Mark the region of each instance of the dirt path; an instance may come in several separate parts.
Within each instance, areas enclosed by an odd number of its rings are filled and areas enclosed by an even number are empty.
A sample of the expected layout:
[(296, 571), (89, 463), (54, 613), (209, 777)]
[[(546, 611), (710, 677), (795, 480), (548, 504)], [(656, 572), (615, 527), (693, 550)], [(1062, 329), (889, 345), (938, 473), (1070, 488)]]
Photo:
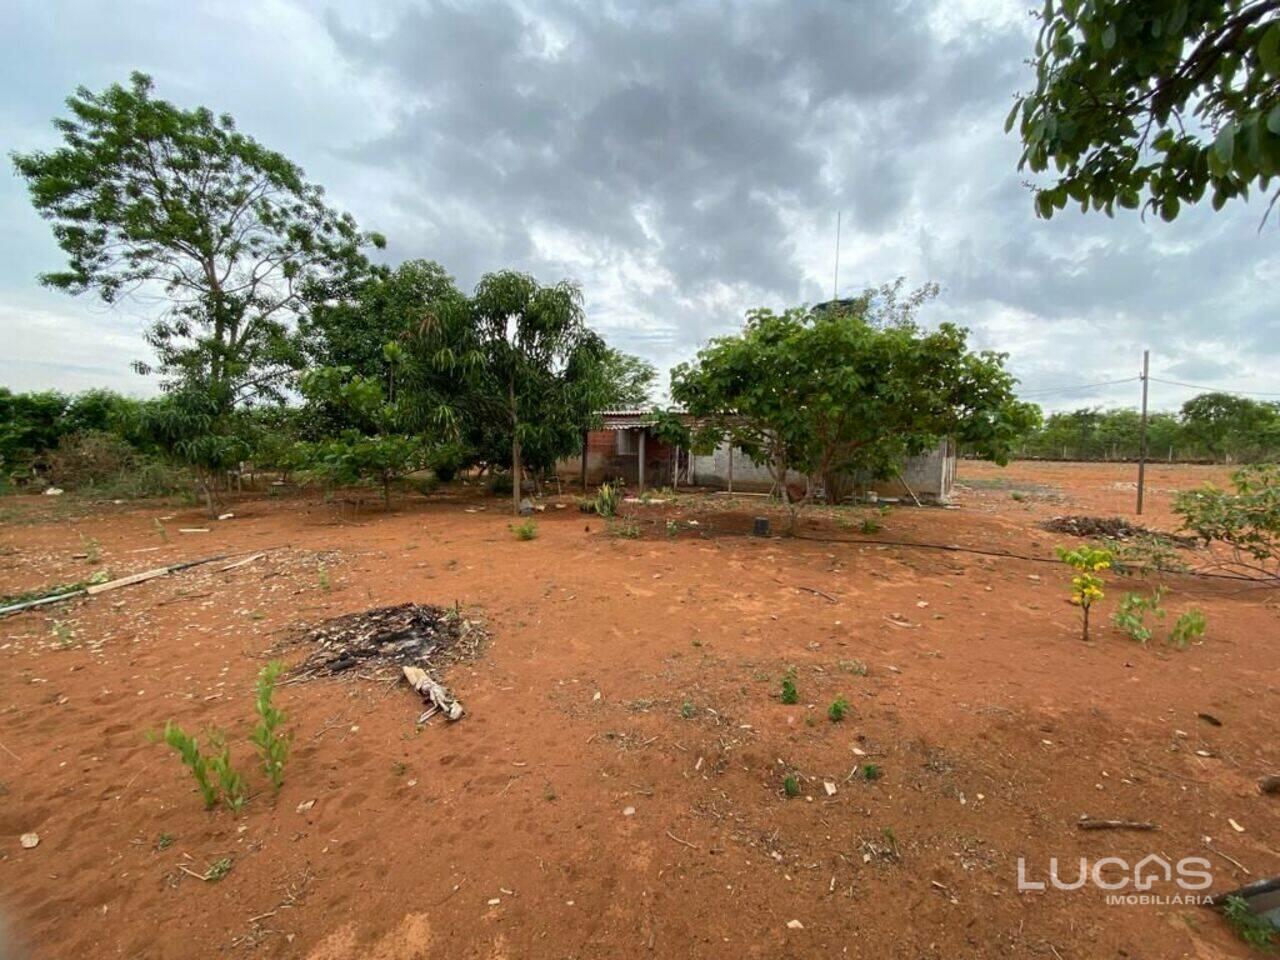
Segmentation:
[[(643, 538), (620, 539), (572, 508), (541, 514), (536, 541), (517, 542), (497, 501), (458, 494), (339, 524), (331, 507), (312, 500), (248, 499), (205, 535), (176, 532), (207, 525), (196, 512), (117, 506), (39, 523), (40, 503), (0, 528), (0, 593), (80, 579), (96, 567), (70, 555), (89, 551), (116, 574), (205, 554), (273, 549), (258, 561), (223, 573), (217, 564), (0, 624), (0, 900), (14, 936), (36, 958), (246, 956), (315, 958), (514, 957), (1235, 957), (1244, 950), (1201, 906), (1107, 906), (1099, 889), (1018, 893), (1017, 858), (1042, 880), (1054, 855), (1073, 878), (1077, 857), (1209, 856), (1219, 890), (1247, 879), (1225, 856), (1258, 875), (1280, 873), (1280, 799), (1258, 795), (1256, 777), (1278, 770), (1275, 598), (1231, 584), (1178, 580), (1165, 604), (1175, 613), (1196, 604), (1209, 615), (1207, 641), (1185, 652), (1140, 647), (1105, 628), (1098, 643), (1082, 645), (1061, 566), (856, 542), (876, 538), (977, 546), (1047, 556), (1058, 541), (1033, 523), (1052, 513), (1124, 513), (1123, 468), (1017, 464), (1005, 472), (964, 464), (962, 510), (895, 509), (867, 539), (848, 520), (816, 519), (793, 541), (747, 538), (754, 503), (631, 507)], [(494, 638), (484, 656), (448, 677), (471, 713), (462, 723), (415, 730), (416, 701), (402, 686), (324, 681), (281, 688), (296, 744), (279, 797), (251, 770), (255, 795), (241, 816), (203, 811), (175, 757), (143, 736), (169, 718), (247, 733), (255, 672), (290, 625), (399, 601), (454, 604), (482, 613)], [(1157, 821), (1158, 833), (1082, 833), (1074, 823), (1083, 814)], [(1160, 468), (1152, 487), (1194, 486), (1205, 471)], [(187, 874), (227, 857), (234, 863), (224, 880), (206, 883)], [(781, 704), (778, 681), (793, 665), (801, 702)], [(1168, 522), (1167, 493), (1153, 493), (1152, 525)], [(842, 723), (827, 720), (827, 705), (842, 695), (850, 706)], [(669, 539), (666, 519), (698, 520)], [(784, 776), (796, 775), (802, 796), (785, 798)], [(22, 850), (17, 837), (33, 830), (40, 845)]]

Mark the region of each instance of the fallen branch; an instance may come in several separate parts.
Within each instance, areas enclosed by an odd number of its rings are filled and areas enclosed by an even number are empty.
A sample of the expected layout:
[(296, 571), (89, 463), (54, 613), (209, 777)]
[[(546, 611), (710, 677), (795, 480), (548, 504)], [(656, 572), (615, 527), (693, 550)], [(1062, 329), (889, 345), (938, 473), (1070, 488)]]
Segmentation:
[(445, 687), (434, 680), (421, 667), (405, 666), (401, 668), (405, 678), (413, 689), (421, 694), (430, 707), (420, 718), (420, 722), (424, 722), (437, 712), (443, 712), (448, 720), (455, 721), (462, 718), (465, 714), (464, 708), (449, 692)]
[(801, 585), (795, 585), (795, 589), (807, 592), (821, 597), (832, 603), (839, 603), (838, 598), (815, 588)]
[(1156, 824), (1149, 822), (1145, 822), (1125, 820), (1111, 820), (1103, 819), (1083, 818), (1076, 822), (1079, 828), (1085, 830), (1111, 830), (1116, 829), (1125, 830), (1152, 831), (1158, 829)]
[(0, 616), (81, 596), (93, 596), (119, 588), (153, 579), (200, 565), (225, 559), (228, 554), (220, 554), (212, 556), (156, 568), (98, 584), (94, 584), (64, 593), (40, 598), (0, 608)]
[(666, 831), (666, 835), (675, 842), (695, 850), (699, 849), (698, 845), (678, 837), (673, 834), (669, 831)]

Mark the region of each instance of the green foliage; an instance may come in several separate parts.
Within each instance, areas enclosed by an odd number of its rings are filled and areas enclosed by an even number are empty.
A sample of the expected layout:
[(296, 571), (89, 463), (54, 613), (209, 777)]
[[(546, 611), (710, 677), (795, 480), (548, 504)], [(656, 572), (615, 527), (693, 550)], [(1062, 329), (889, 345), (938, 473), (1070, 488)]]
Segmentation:
[(849, 708), (847, 700), (842, 695), (832, 702), (828, 709), (828, 717), (833, 722), (839, 722), (843, 720)]
[(1232, 475), (1233, 493), (1208, 484), (1198, 490), (1182, 492), (1176, 495), (1173, 510), (1181, 518), (1185, 528), (1207, 543), (1220, 541), (1232, 550), (1231, 564), (1245, 572), (1275, 578), (1280, 577), (1280, 465), (1266, 464), (1242, 468)]
[(784, 778), (783, 787), (785, 796), (789, 798), (795, 798), (801, 794), (801, 788), (797, 777), (793, 775), (788, 775)]
[(402, 363), (402, 353), (395, 344), (386, 344), (383, 352), (387, 360), (389, 384), (386, 388), (380, 380), (352, 372), (348, 367), (326, 367), (309, 371), (301, 378), (301, 390), (309, 400), (326, 403), (342, 411), (353, 426), (342, 430), (337, 436), (299, 444), (299, 458), (308, 477), (318, 480), (328, 489), (365, 483), (380, 485), (384, 506), (389, 508), (391, 483), (426, 465), (426, 447), (421, 439), (408, 433), (405, 426), (407, 415), (402, 402), (395, 394), (394, 372)]
[(781, 703), (790, 705), (798, 703), (799, 699), (795, 679), (795, 672), (793, 667), (785, 673), (781, 681), (780, 694)]
[(621, 497), (621, 491), (614, 485), (605, 482), (598, 488), (593, 502), (595, 511), (598, 515), (607, 519), (616, 516)]
[(232, 812), (239, 812), (247, 801), (247, 793), (242, 776), (232, 765), (229, 747), (220, 733), (215, 732), (210, 734), (210, 743), (214, 752), (207, 759), (208, 767), (217, 778), (222, 801)]
[(281, 729), (286, 717), (285, 713), (273, 705), (273, 695), (277, 681), (285, 666), (279, 661), (271, 661), (259, 673), (256, 686), (255, 710), (259, 719), (249, 738), (261, 757), (263, 769), (272, 783), (274, 790), (278, 792), (283, 782), (285, 764), (289, 753), (290, 735)]
[(1156, 619), (1164, 619), (1165, 612), (1160, 603), (1165, 592), (1164, 587), (1157, 587), (1149, 597), (1132, 592), (1124, 594), (1112, 616), (1113, 624), (1135, 641), (1144, 644), (1148, 642), (1153, 634), (1152, 629), (1144, 622), (1148, 612)]
[(883, 774), (883, 770), (879, 765), (872, 763), (866, 763), (861, 768), (861, 773), (865, 781), (872, 782), (880, 779)]
[(657, 376), (657, 370), (650, 362), (606, 346), (593, 370), (600, 382), (595, 388), (597, 409), (632, 409), (648, 407), (652, 403), (651, 395)]
[(1111, 566), (1112, 558), (1110, 551), (1104, 548), (1095, 546), (1083, 546), (1073, 550), (1057, 547), (1056, 552), (1060, 560), (1077, 571), (1072, 580), (1072, 602), (1082, 608), (1082, 639), (1089, 640), (1089, 620), (1090, 610), (1094, 602), (1103, 598), (1103, 580), (1098, 574)]
[(1237, 895), (1227, 896), (1222, 908), (1223, 915), (1235, 933), (1237, 937), (1254, 949), (1269, 950), (1275, 945), (1278, 936), (1276, 928), (1267, 918), (1254, 912), (1244, 898)]
[(1232, 199), (1247, 197), (1252, 186), (1265, 191), (1280, 170), (1280, 106), (1275, 93), (1280, 74), (1280, 20), (1275, 3), (1246, 0), (1081, 3), (1076, 0), (1046, 0), (1035, 50), (1036, 88), (1014, 104), (1005, 128), (1018, 127), (1024, 150), (1019, 166), (1040, 174), (1055, 166), (1054, 185), (1035, 189), (1036, 214), (1047, 218), (1070, 202), (1112, 214), (1115, 207), (1156, 211), (1166, 221), (1176, 218), (1184, 203), (1196, 203), (1209, 191), (1215, 211)]
[(380, 236), (361, 234), (350, 216), (330, 210), (319, 187), (305, 181), (302, 169), (238, 131), (231, 117), (200, 108), (188, 111), (152, 97), (152, 79), (134, 72), (127, 87), (114, 84), (99, 95), (81, 87), (66, 101), (70, 116), (53, 121), (64, 142), (55, 150), (12, 155), (17, 172), (26, 181), (35, 210), (51, 223), (55, 239), (67, 257), (66, 269), (42, 275), (43, 284), (75, 294), (93, 292), (109, 304), (134, 291), (163, 293), (169, 308), (146, 334), (169, 388), (202, 387), (215, 399), (217, 415), (256, 397), (280, 397), (285, 378), (302, 360), (288, 321), (303, 307), (303, 291), (346, 283), (369, 269), (360, 247), (383, 244)]
[(1207, 624), (1204, 614), (1199, 609), (1190, 609), (1179, 616), (1172, 629), (1169, 640), (1170, 644), (1180, 649), (1184, 649), (1191, 643), (1203, 637), (1206, 630)]
[[(672, 372), (672, 397), (702, 423), (693, 444), (703, 446), (728, 438), (756, 464), (766, 467), (782, 491), (791, 470), (813, 477), (847, 474), (881, 477), (900, 469), (905, 457), (925, 451), (943, 437), (952, 437), (982, 455), (1004, 462), (1017, 439), (1025, 432), (1032, 409), (1013, 398), (1013, 377), (1004, 370), (1004, 355), (967, 350), (967, 331), (945, 322), (929, 332), (914, 325), (914, 310), (933, 295), (935, 288), (926, 288), (907, 303), (886, 307), (885, 291), (871, 291), (831, 309), (790, 309), (779, 315), (765, 308), (750, 311), (742, 333), (713, 340), (692, 363), (680, 364)], [(785, 493), (794, 527), (797, 509), (812, 499), (812, 484), (797, 502)]]
[(639, 539), (641, 535), (641, 529), (635, 521), (624, 518), (615, 518), (606, 521), (606, 531), (611, 536), (623, 539)]
[(187, 733), (170, 719), (166, 724), (162, 734), (163, 742), (179, 753), (182, 762), (190, 771), (196, 783), (206, 809), (212, 809), (218, 801), (219, 790), (212, 777), (208, 759), (201, 753), (197, 739)]
[(537, 524), (530, 518), (518, 524), (512, 525), (511, 528), (517, 540), (524, 541), (530, 541), (535, 539), (538, 535)]
[(219, 881), (227, 876), (233, 867), (233, 860), (229, 857), (225, 857), (211, 863), (202, 878), (208, 882), (215, 882)]
[(687, 700), (682, 703), (680, 710), (681, 717), (685, 719), (692, 719), (696, 714), (696, 705), (691, 701)]
[(859, 524), (859, 529), (862, 534), (867, 535), (873, 535), (882, 531), (882, 526), (878, 520), (873, 517), (864, 517)]

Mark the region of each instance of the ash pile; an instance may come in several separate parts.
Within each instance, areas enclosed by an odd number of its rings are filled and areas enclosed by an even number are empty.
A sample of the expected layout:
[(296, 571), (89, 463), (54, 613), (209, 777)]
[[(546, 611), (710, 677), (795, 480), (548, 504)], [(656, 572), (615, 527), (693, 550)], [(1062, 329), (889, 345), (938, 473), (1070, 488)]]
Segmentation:
[(345, 615), (325, 621), (304, 631), (296, 638), (298, 642), (313, 645), (316, 649), (291, 672), (294, 678), (301, 680), (330, 676), (358, 676), (411, 667), (435, 669), (476, 656), (487, 635), (480, 623), (465, 618), (457, 608), (405, 603)]

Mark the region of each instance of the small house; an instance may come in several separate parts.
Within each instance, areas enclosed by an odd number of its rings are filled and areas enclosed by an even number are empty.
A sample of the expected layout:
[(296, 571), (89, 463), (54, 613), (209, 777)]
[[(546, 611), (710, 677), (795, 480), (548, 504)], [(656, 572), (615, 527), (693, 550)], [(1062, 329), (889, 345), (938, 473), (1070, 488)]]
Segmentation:
[[(600, 425), (584, 434), (584, 455), (567, 458), (557, 464), (557, 474), (567, 479), (578, 479), (584, 486), (619, 481), (632, 488), (698, 486), (734, 492), (771, 492), (775, 484), (767, 467), (755, 464), (740, 450), (725, 442), (708, 454), (698, 454), (663, 441), (651, 433), (658, 419), (652, 409), (605, 410), (599, 413)], [(884, 497), (939, 503), (948, 503), (954, 484), (957, 460), (955, 442), (943, 439), (932, 451), (908, 459), (898, 476), (882, 480), (853, 480), (855, 484)], [(804, 483), (804, 476), (796, 473), (788, 482)]]

